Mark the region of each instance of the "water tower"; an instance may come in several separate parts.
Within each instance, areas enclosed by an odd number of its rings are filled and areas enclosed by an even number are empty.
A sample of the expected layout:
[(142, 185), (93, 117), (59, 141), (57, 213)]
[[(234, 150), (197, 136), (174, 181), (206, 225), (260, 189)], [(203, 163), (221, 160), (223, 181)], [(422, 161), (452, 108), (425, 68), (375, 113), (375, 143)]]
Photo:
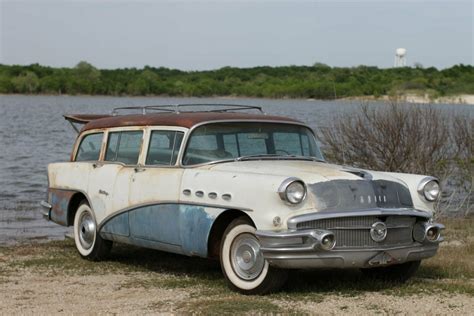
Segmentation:
[(404, 48), (397, 48), (396, 51), (395, 58), (394, 67), (405, 67), (406, 65), (406, 56), (407, 50)]

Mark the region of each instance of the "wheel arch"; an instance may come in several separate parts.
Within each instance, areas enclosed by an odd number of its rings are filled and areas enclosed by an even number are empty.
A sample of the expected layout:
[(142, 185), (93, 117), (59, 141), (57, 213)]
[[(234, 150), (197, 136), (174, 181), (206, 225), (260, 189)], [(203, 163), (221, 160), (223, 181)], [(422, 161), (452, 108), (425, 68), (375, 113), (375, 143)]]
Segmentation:
[(249, 220), (252, 226), (257, 227), (252, 219), (246, 212), (236, 209), (228, 209), (219, 215), (215, 220), (212, 226), (209, 234), (208, 243), (208, 257), (214, 259), (218, 259), (220, 250), (220, 243), (224, 232), (229, 224), (235, 219), (240, 217), (244, 217)]
[(70, 226), (74, 224), (74, 218), (78, 208), (81, 202), (85, 200), (90, 205), (91, 205), (89, 200), (85, 194), (81, 192), (76, 192), (71, 198), (68, 204), (67, 217), (67, 226)]

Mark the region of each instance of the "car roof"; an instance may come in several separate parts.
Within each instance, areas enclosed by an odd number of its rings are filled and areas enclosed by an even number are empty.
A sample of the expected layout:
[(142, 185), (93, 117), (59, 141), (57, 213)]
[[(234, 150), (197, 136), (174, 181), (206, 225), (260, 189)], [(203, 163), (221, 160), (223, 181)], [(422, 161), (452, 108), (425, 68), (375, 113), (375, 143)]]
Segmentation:
[(145, 126), (175, 126), (189, 128), (203, 123), (223, 121), (254, 121), (297, 124), (304, 125), (303, 122), (290, 118), (279, 116), (260, 114), (241, 113), (231, 112), (181, 112), (177, 113), (159, 113), (107, 116), (99, 117), (90, 121), (82, 128), (82, 132), (90, 130), (101, 129), (116, 127)]

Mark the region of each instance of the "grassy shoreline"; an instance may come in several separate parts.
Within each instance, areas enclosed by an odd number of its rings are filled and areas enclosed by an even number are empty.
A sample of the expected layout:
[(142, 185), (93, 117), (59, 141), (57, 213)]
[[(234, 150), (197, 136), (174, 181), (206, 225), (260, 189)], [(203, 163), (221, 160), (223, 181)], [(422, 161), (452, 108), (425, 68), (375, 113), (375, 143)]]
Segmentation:
[[(474, 306), (474, 218), (441, 220), (447, 227), (445, 234), (446, 242), (441, 246), (437, 256), (424, 261), (416, 276), (404, 285), (366, 279), (356, 270), (292, 271), (289, 282), (284, 291), (262, 297), (247, 297), (228, 291), (217, 262), (126, 246), (116, 246), (109, 260), (102, 262), (92, 262), (81, 259), (75, 250), (73, 241), (69, 240), (7, 247), (0, 247), (0, 286), (6, 289), (7, 301), (0, 305), (0, 314), (37, 313), (68, 313), (80, 312), (82, 294), (87, 298), (92, 311), (99, 313), (112, 313), (143, 314), (160, 312), (212, 314), (299, 313), (316, 313), (325, 314), (339, 313), (364, 314), (424, 313), (447, 314), (452, 313), (467, 314)], [(48, 302), (46, 295), (56, 295), (57, 300)], [(426, 306), (417, 309), (418, 302), (426, 302)]]
[(388, 95), (376, 96), (362, 96), (344, 97), (333, 99), (296, 98), (287, 98), (289, 97), (277, 98), (260, 97), (227, 95), (219, 96), (220, 95), (202, 97), (190, 96), (148, 95), (139, 96), (131, 95), (114, 95), (92, 94), (47, 94), (49, 93), (35, 94), (5, 93), (0, 93), (0, 97), (5, 96), (48, 97), (83, 97), (106, 98), (134, 98), (138, 99), (151, 98), (165, 98), (176, 99), (185, 98), (201, 100), (202, 99), (217, 99), (240, 100), (250, 99), (273, 100), (285, 100), (306, 101), (310, 102), (317, 101), (329, 102), (334, 101), (351, 102), (355, 101), (366, 102), (386, 102), (392, 100), (396, 100), (401, 102), (417, 104), (439, 104), (462, 105), (474, 105), (474, 94), (463, 94), (433, 98), (425, 94), (409, 94), (396, 96), (396, 97)]

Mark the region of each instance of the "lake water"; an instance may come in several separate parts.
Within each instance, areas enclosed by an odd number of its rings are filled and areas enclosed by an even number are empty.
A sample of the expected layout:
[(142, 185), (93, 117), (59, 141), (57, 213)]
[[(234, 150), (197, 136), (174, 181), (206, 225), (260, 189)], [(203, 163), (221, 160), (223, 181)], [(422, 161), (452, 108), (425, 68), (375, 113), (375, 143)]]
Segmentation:
[[(10, 96), (0, 95), (0, 245), (56, 239), (63, 239), (67, 229), (43, 219), (40, 213), (39, 202), (44, 199), (47, 188), (47, 179), (46, 168), (49, 163), (68, 160), (76, 134), (72, 128), (62, 115), (68, 113), (109, 113), (114, 107), (127, 106), (154, 105), (184, 103), (224, 103), (254, 105), (262, 106), (266, 113), (293, 117), (303, 121), (313, 128), (326, 126), (337, 116), (350, 113), (358, 109), (360, 101), (352, 101), (286, 100), (213, 98), (208, 99), (204, 98), (122, 97), (80, 97), (58, 96)], [(474, 116), (474, 105), (436, 105), (448, 114), (453, 113)], [(374, 105), (384, 106), (375, 102)]]

